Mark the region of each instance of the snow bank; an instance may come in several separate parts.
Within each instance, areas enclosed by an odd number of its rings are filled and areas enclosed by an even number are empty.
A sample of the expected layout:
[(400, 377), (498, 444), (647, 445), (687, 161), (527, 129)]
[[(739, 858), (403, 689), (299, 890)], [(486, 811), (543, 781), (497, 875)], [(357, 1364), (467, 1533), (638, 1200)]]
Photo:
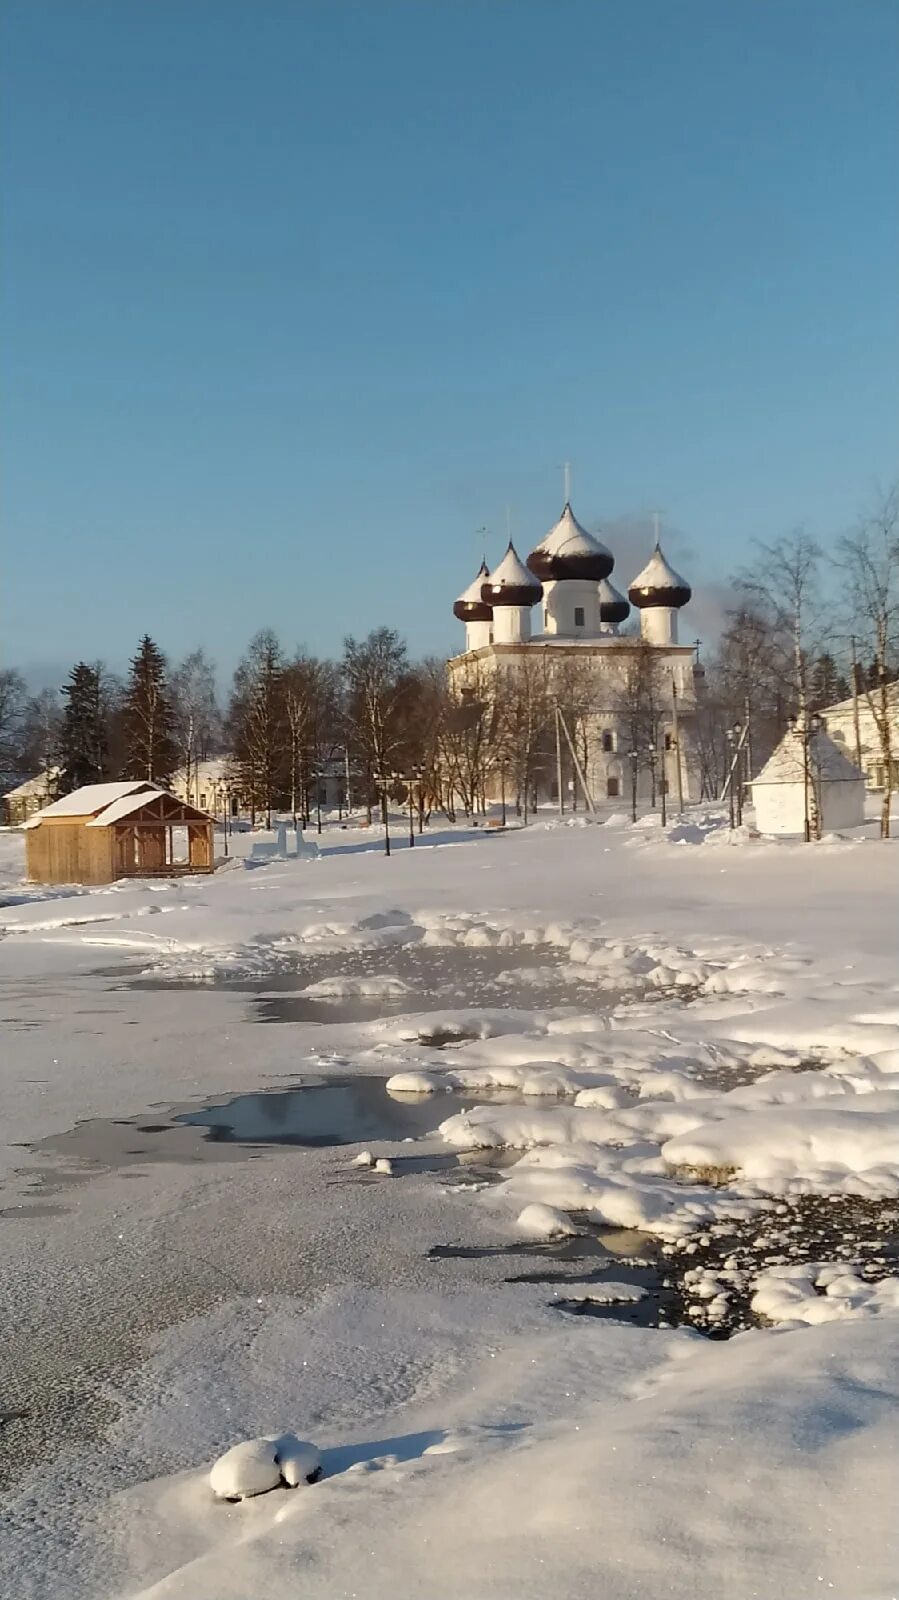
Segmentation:
[(809, 1263), (771, 1268), (759, 1276), (752, 1301), (752, 1310), (774, 1324), (809, 1325), (892, 1312), (899, 1313), (899, 1278), (886, 1278), (879, 1282), (867, 1282), (854, 1270), (841, 1263)]

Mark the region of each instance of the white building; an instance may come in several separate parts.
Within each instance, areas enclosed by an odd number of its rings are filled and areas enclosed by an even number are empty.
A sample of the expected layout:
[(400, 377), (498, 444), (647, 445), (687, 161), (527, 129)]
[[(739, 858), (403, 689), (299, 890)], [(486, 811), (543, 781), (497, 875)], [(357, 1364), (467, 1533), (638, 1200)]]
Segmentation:
[(56, 799), (60, 774), (58, 767), (52, 767), (44, 772), (26, 780), (5, 793), (2, 798), (4, 819), (7, 825), (19, 826)]
[(757, 827), (761, 833), (776, 835), (804, 835), (807, 819), (813, 826), (816, 813), (822, 833), (860, 826), (865, 821), (865, 790), (863, 774), (847, 757), (823, 728), (810, 729), (806, 735), (799, 725), (789, 729), (751, 786)]
[[(849, 698), (824, 709), (822, 713), (828, 734), (863, 771), (867, 787), (872, 790), (883, 790), (886, 776), (882, 743), (875, 717), (875, 709), (880, 714), (880, 690), (875, 690), (870, 697), (864, 690), (856, 698)], [(888, 715), (890, 719), (892, 759), (892, 788), (899, 789), (899, 682), (887, 686)], [(858, 727), (856, 733), (856, 711)]]
[[(678, 641), (678, 612), (691, 598), (690, 586), (669, 564), (658, 543), (647, 564), (630, 583), (627, 600), (609, 581), (614, 565), (613, 553), (578, 522), (568, 502), (557, 522), (522, 563), (512, 543), (492, 573), (484, 565), (455, 603), (454, 614), (465, 626), (465, 650), (448, 661), (449, 682), (460, 698), (486, 696), (503, 680), (521, 682), (536, 668), (548, 703), (571, 704), (571, 681), (578, 679), (580, 761), (594, 803), (631, 795), (635, 775), (640, 799), (646, 800), (664, 784), (671, 795), (681, 786), (686, 799), (699, 796), (699, 773), (692, 749), (692, 726), (696, 700), (694, 648)], [(533, 784), (537, 802), (558, 798), (555, 761), (543, 759)], [(640, 634), (620, 632), (633, 606), (640, 613)], [(638, 678), (643, 683), (650, 712), (639, 703)], [(490, 798), (496, 798), (496, 772), (489, 779)]]

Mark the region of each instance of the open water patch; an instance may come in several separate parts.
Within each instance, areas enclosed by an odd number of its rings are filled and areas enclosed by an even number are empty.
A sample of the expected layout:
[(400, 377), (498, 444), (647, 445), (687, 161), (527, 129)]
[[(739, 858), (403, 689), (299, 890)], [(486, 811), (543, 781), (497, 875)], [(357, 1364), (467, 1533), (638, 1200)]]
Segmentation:
[[(117, 979), (117, 986), (135, 990), (192, 992), (214, 990), (247, 996), (253, 1020), (263, 1023), (355, 1024), (415, 1013), (481, 1008), (542, 1009), (571, 1007), (581, 1010), (590, 1004), (607, 1013), (622, 999), (617, 990), (601, 987), (590, 970), (569, 960), (566, 951), (549, 946), (508, 948), (467, 946), (433, 946), (418, 943), (391, 947), (300, 955), (273, 951), (265, 966), (253, 972), (218, 970), (212, 975), (193, 978), (148, 974), (123, 982), (120, 968), (102, 974)], [(441, 1042), (459, 1042), (458, 1036)]]

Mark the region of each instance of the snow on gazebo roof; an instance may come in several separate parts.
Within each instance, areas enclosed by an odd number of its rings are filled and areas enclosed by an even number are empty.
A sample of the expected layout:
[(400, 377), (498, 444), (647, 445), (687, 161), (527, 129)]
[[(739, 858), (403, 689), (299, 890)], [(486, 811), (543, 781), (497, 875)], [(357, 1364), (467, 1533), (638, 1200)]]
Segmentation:
[(47, 806), (23, 823), (24, 828), (34, 828), (46, 818), (92, 816), (125, 796), (150, 791), (156, 792), (156, 786), (143, 780), (131, 780), (87, 785), (73, 791)]
[(608, 576), (614, 565), (612, 553), (576, 520), (570, 502), (566, 502), (560, 518), (527, 558), (527, 565), (536, 576), (543, 580), (583, 579), (591, 581), (598, 581)]
[(490, 576), (486, 560), (482, 560), (481, 566), (475, 578), (454, 603), (453, 610), (455, 616), (461, 621), (488, 621), (492, 619), (492, 607), (482, 599), (482, 587)]
[(520, 560), (510, 539), (506, 553), (500, 563), (482, 583), (480, 594), (483, 601), (486, 605), (531, 606), (542, 596), (542, 585), (528, 568)]
[(600, 616), (600, 620), (604, 622), (620, 622), (626, 619), (631, 609), (627, 599), (612, 585), (608, 578), (603, 578), (598, 585)]
[[(859, 769), (840, 749), (823, 728), (808, 732), (808, 764), (810, 777), (817, 783), (863, 782), (863, 775)], [(789, 729), (757, 777), (751, 781), (754, 786), (781, 784), (805, 784), (805, 740), (801, 727), (797, 726)]]
[(165, 795), (169, 792), (156, 786), (150, 786), (140, 792), (123, 795), (104, 808), (87, 823), (87, 827), (106, 827), (131, 815), (140, 810), (147, 804)]
[(629, 599), (638, 608), (658, 606), (677, 608), (686, 604), (691, 597), (692, 591), (687, 581), (673, 569), (657, 543), (649, 561), (633, 581), (628, 590)]

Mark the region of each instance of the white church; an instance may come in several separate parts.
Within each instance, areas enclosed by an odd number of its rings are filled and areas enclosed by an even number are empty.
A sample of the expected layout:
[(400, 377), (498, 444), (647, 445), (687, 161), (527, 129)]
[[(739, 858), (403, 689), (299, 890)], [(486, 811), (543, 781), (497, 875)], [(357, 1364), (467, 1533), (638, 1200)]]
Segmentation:
[[(594, 804), (629, 799), (635, 789), (641, 804), (659, 797), (663, 782), (668, 798), (699, 798), (699, 779), (693, 736), (699, 669), (693, 645), (678, 642), (678, 613), (691, 599), (691, 587), (666, 559), (658, 542), (647, 564), (629, 583), (626, 599), (610, 582), (615, 560), (611, 551), (579, 523), (567, 501), (558, 521), (522, 563), (511, 541), (501, 562), (490, 572), (485, 564), (454, 604), (454, 614), (465, 626), (465, 649), (448, 661), (449, 680), (458, 698), (486, 696), (523, 679), (542, 684), (543, 706), (562, 710), (567, 749), (569, 734), (581, 770), (563, 783), (563, 803), (584, 804), (583, 788)], [(534, 762), (532, 799), (540, 804), (559, 800), (557, 761), (545, 755)], [(632, 606), (639, 615), (639, 630), (627, 625)], [(490, 798), (497, 798), (496, 773), (489, 783)]]

